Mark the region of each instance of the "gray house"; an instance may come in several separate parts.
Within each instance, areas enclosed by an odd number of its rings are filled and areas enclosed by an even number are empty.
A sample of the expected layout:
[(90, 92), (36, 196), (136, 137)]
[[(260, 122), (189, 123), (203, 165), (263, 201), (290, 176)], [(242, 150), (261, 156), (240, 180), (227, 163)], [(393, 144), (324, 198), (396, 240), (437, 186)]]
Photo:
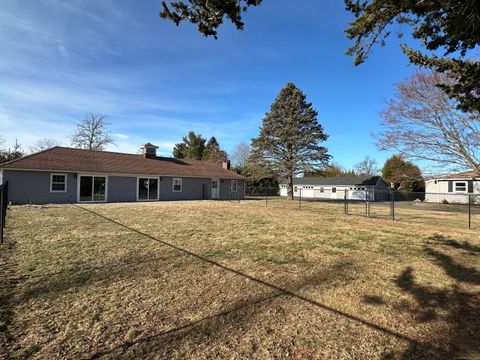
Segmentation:
[[(345, 195), (352, 200), (365, 200), (368, 192), (368, 197), (370, 201), (386, 201), (389, 197), (389, 184), (380, 176), (350, 176), (348, 177), (298, 177), (293, 179), (294, 191), (294, 196), (301, 196), (303, 198), (326, 199), (344, 199)], [(286, 181), (280, 182), (280, 196), (287, 196), (287, 186)]]
[(121, 202), (176, 200), (226, 199), (242, 199), (244, 195), (244, 177), (230, 170), (228, 161), (220, 165), (211, 162), (161, 157), (156, 156), (156, 146), (148, 143), (142, 146), (142, 154), (134, 154), (56, 147), (20, 158), (0, 165), (0, 183), (9, 181), (9, 199), (12, 203), (19, 204)]

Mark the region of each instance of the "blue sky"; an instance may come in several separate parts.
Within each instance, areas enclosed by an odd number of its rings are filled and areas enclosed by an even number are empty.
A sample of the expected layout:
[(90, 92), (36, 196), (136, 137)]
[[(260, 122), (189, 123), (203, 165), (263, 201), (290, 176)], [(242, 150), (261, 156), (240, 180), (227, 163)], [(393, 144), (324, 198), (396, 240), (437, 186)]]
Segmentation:
[(244, 18), (246, 25), (245, 31), (237, 31), (228, 22), (223, 26), (218, 40), (201, 36), (193, 25), (184, 24), (179, 27), (158, 17), (162, 1), (92, 0), (3, 0), (0, 12), (0, 133), (11, 146), (17, 138), (25, 149), (41, 138), (53, 138), (67, 145), (76, 123), (89, 112), (106, 114), (117, 144), (108, 148), (115, 151), (136, 152), (140, 144), (148, 141), (159, 145), (161, 154), (170, 155), (173, 144), (189, 131), (193, 130), (207, 137), (214, 135), (228, 152), (239, 142), (248, 142), (257, 134), (263, 116), (279, 91), (288, 82), (293, 82), (304, 91), (319, 113), (318, 119), (330, 137), (327, 144), (334, 161), (349, 168), (369, 154), (382, 163), (389, 154), (377, 151), (371, 134), (380, 131), (379, 111), (383, 108), (385, 99), (392, 96), (395, 84), (413, 71), (398, 46), (398, 41), (392, 37), (386, 47), (376, 49), (368, 61), (360, 67), (353, 67), (353, 59), (343, 54), (350, 43), (343, 33), (351, 16), (345, 11), (343, 0), (300, 0), (292, 6), (292, 0), (265, 0), (262, 6), (250, 9)]

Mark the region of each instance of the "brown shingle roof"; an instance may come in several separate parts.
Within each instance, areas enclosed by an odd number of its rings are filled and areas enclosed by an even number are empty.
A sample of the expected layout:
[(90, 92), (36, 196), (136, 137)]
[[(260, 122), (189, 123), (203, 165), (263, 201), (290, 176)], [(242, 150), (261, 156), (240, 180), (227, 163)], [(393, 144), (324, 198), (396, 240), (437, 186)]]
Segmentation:
[(468, 172), (464, 172), (455, 174), (451, 174), (439, 177), (439, 179), (465, 179), (480, 178), (480, 173), (475, 171), (466, 171)]
[(50, 149), (20, 158), (6, 163), (0, 164), (0, 168), (9, 169), (38, 170), (44, 170), (78, 172), (86, 172), (110, 174), (164, 175), (203, 177), (218, 177), (226, 179), (245, 179), (241, 175), (223, 168), (211, 162), (160, 157), (149, 159), (141, 155), (102, 151), (98, 151), (61, 147), (55, 147)]

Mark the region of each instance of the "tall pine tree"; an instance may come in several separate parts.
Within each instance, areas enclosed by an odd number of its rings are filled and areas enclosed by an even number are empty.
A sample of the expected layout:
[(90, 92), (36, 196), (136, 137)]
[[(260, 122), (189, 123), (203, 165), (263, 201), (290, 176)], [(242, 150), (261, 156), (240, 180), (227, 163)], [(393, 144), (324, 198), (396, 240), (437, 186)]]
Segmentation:
[(209, 161), (214, 162), (220, 164), (228, 159), (227, 153), (221, 148), (218, 142), (215, 137), (212, 136), (207, 143), (204, 150), (202, 159), (206, 161)]
[(206, 139), (201, 136), (203, 135), (197, 135), (194, 131), (190, 131), (186, 136), (182, 138), (182, 142), (175, 144), (173, 151), (173, 157), (177, 158), (181, 158), (197, 160), (202, 160), (205, 147)]
[(259, 136), (252, 140), (252, 160), (260, 162), (267, 162), (278, 177), (285, 178), (288, 186), (287, 193), (289, 199), (293, 199), (293, 177), (298, 174), (323, 168), (330, 158), (325, 147), (319, 144), (326, 141), (328, 136), (324, 132), (323, 128), (317, 121), (317, 111), (306, 100), (305, 94), (292, 83), (288, 83), (280, 92), (271, 107), (270, 111), (265, 115)]

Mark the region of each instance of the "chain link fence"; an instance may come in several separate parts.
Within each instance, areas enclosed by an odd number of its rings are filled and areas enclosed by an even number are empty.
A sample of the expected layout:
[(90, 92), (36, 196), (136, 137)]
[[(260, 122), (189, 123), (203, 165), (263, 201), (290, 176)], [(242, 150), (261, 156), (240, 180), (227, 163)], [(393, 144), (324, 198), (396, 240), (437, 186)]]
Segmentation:
[(4, 236), (4, 230), (6, 223), (6, 219), (8, 204), (8, 181), (4, 182), (6, 183), (0, 184), (0, 243), (3, 244)]
[(438, 193), (410, 192), (386, 190), (364, 189), (360, 188), (355, 190), (345, 189), (337, 189), (333, 192), (322, 191), (315, 189), (295, 189), (293, 201), (281, 196), (279, 188), (253, 187), (246, 187), (244, 192), (246, 200), (256, 205), (277, 208), (293, 209), (319, 212), (328, 211), (346, 215), (359, 216), (402, 222), (409, 222), (443, 227), (476, 229), (480, 231), (480, 194), (458, 193), (450, 193), (442, 194)]

